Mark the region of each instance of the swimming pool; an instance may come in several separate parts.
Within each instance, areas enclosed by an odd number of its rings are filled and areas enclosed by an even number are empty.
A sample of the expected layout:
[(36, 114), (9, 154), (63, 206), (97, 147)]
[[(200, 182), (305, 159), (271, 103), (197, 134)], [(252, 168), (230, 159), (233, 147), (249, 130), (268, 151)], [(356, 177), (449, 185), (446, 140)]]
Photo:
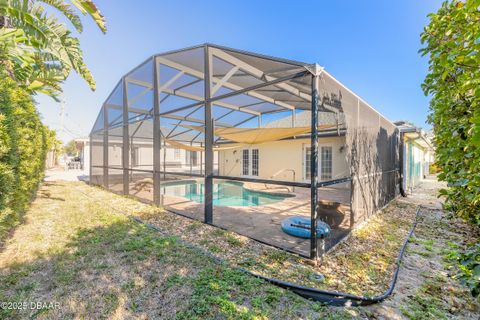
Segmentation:
[[(272, 204), (283, 200), (289, 196), (260, 192), (251, 190), (244, 188), (243, 183), (228, 181), (214, 181), (213, 188), (213, 206), (258, 206)], [(188, 180), (186, 181), (175, 181), (163, 183), (161, 186), (161, 194), (171, 196), (182, 197), (198, 203), (204, 203), (204, 184), (193, 180)]]

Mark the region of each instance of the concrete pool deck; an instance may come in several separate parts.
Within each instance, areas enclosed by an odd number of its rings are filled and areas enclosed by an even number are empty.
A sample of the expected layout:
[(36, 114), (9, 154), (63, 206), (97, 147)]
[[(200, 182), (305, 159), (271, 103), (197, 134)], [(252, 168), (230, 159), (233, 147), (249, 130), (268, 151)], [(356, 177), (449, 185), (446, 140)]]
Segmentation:
[[(281, 201), (266, 205), (256, 206), (214, 206), (213, 215), (213, 224), (259, 241), (305, 255), (309, 255), (310, 240), (291, 236), (282, 231), (281, 222), (285, 219), (292, 216), (303, 216), (310, 217), (310, 189), (285, 187), (255, 183), (245, 183), (243, 188), (263, 192), (288, 195)], [(351, 229), (350, 204), (350, 190), (346, 188), (339, 188), (325, 187), (318, 190), (320, 206), (319, 215), (320, 219), (328, 223), (332, 228), (331, 236), (326, 241), (326, 247), (327, 251), (348, 234)], [(204, 222), (204, 205), (182, 197), (167, 195), (161, 195), (161, 205), (168, 210)], [(146, 183), (138, 183), (141, 179), (130, 184), (130, 195), (134, 196), (143, 201), (152, 202), (153, 198), (152, 188)], [(123, 184), (111, 184), (110, 187), (114, 192), (121, 193)]]

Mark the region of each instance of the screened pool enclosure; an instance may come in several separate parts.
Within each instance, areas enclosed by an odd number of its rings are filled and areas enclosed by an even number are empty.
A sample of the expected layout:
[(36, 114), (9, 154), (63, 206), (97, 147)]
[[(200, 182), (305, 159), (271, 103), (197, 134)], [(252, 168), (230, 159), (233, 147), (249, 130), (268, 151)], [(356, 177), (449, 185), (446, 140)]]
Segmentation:
[[(400, 179), (399, 133), (394, 125), (318, 65), (276, 58), (210, 44), (206, 44), (152, 56), (121, 78), (104, 103), (91, 132), (91, 183), (102, 186), (116, 193), (134, 196), (143, 201), (158, 205), (176, 213), (233, 231), (259, 241), (314, 259), (324, 250), (317, 239), (316, 226), (321, 220), (333, 229), (326, 241), (326, 251), (345, 238), (353, 228), (396, 196)], [(298, 238), (285, 233), (281, 227), (282, 221), (293, 216), (308, 217), (312, 226), (310, 238)]]

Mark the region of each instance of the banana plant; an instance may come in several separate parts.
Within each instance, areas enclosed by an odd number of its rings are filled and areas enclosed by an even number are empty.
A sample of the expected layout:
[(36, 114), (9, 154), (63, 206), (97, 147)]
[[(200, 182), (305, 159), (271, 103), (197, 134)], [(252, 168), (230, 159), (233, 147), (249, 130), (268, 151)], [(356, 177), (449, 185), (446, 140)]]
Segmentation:
[(61, 85), (73, 69), (85, 80), (92, 90), (95, 90), (95, 80), (83, 60), (83, 53), (81, 49), (79, 40), (71, 35), (71, 31), (53, 15), (46, 12), (45, 5), (55, 9), (68, 19), (79, 33), (83, 31), (83, 26), (79, 15), (89, 15), (95, 22), (102, 32), (106, 32), (105, 19), (92, 1), (88, 0), (70, 0), (69, 2), (57, 0), (0, 0), (0, 42), (0, 64), (7, 73), (32, 94), (44, 93), (56, 99), (61, 92)]

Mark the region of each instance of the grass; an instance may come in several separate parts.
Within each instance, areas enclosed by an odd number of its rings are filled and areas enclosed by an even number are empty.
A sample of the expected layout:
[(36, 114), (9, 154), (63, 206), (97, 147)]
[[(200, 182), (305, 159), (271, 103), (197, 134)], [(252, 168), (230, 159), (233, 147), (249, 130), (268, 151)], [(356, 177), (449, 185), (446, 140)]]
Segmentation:
[(240, 240), (241, 238), (236, 236), (231, 232), (222, 229), (216, 228), (215, 228), (211, 233), (213, 237), (218, 238), (219, 238), (226, 241), (230, 246), (237, 247), (242, 245), (242, 241)]
[[(168, 213), (160, 214), (139, 213), (138, 216), (152, 224), (166, 229), (186, 241), (199, 245), (235, 265), (247, 268), (252, 271), (270, 277), (276, 277), (282, 280), (321, 289), (336, 290), (358, 294), (372, 296), (383, 293), (389, 285), (393, 272), (395, 260), (412, 223), (415, 215), (415, 206), (407, 203), (396, 202), (391, 208), (385, 210), (384, 214), (373, 217), (363, 228), (355, 231), (349, 241), (337, 247), (334, 254), (327, 255), (324, 263), (319, 267), (315, 268), (306, 260), (294, 255), (259, 244), (246, 238), (224, 230), (203, 225), (173, 216)], [(325, 281), (319, 281), (318, 273), (325, 275)], [(193, 227), (196, 232), (183, 232)]]
[(27, 301), (60, 302), (60, 309), (28, 310), (0, 310), (0, 318), (18, 319), (27, 317), (48, 318), (116, 318), (135, 317), (191, 319), (222, 318), (232, 319), (303, 318), (316, 318), (322, 315), (315, 308), (313, 303), (224, 265), (220, 265), (197, 250), (186, 247), (174, 236), (165, 236), (112, 210), (103, 203), (98, 203), (82, 195), (75, 188), (88, 192), (90, 188), (84, 185), (58, 184), (49, 183), (44, 186), (53, 194), (63, 197), (65, 201), (40, 198), (36, 200), (27, 214), (27, 222), (19, 227), (0, 256), (0, 301)]
[[(18, 319), (25, 318), (92, 318), (234, 319), (346, 319), (383, 317), (379, 306), (364, 308), (331, 308), (305, 299), (239, 271), (235, 265), (282, 279), (334, 290), (356, 291), (367, 294), (382, 290), (390, 280), (392, 265), (403, 236), (408, 229), (411, 216), (402, 211), (387, 211), (385, 216), (372, 219), (369, 225), (355, 233), (347, 242), (326, 258), (326, 263), (319, 268), (306, 264), (304, 260), (283, 251), (270, 248), (229, 232), (176, 216), (139, 202), (78, 183), (47, 183), (25, 216), (25, 222), (16, 228), (0, 255), (0, 301), (27, 301), (58, 302), (61, 308), (34, 310), (0, 310), (0, 318)], [(477, 306), (448, 276), (433, 278), (431, 269), (416, 270), (410, 266), (403, 271), (414, 270), (419, 281), (416, 286), (386, 302), (392, 305), (396, 315), (414, 319), (426, 319), (423, 314), (440, 319), (457, 314), (468, 317), (478, 311)], [(423, 268), (431, 258), (441, 261), (444, 254), (442, 239), (428, 237), (430, 223), (421, 224), (418, 235), (411, 242), (411, 249), (430, 253), (430, 257), (415, 254), (409, 249), (406, 263), (418, 261)], [(128, 215), (140, 217), (169, 232), (165, 235), (129, 219)], [(183, 245), (186, 240), (224, 259), (226, 263), (220, 264), (199, 250)], [(401, 210), (409, 209), (411, 205), (400, 204)], [(454, 243), (458, 240), (450, 238), (444, 241)], [(327, 277), (319, 281), (319, 273)], [(46, 191), (51, 197), (42, 197)]]
[[(429, 279), (418, 288), (413, 296), (409, 297), (405, 304), (401, 308), (402, 314), (408, 318), (414, 320), (441, 319), (450, 319), (452, 314), (450, 313), (452, 306), (446, 301), (444, 301), (445, 291), (447, 284), (447, 280), (441, 276), (436, 276), (432, 279)], [(461, 295), (461, 292), (456, 292)]]

